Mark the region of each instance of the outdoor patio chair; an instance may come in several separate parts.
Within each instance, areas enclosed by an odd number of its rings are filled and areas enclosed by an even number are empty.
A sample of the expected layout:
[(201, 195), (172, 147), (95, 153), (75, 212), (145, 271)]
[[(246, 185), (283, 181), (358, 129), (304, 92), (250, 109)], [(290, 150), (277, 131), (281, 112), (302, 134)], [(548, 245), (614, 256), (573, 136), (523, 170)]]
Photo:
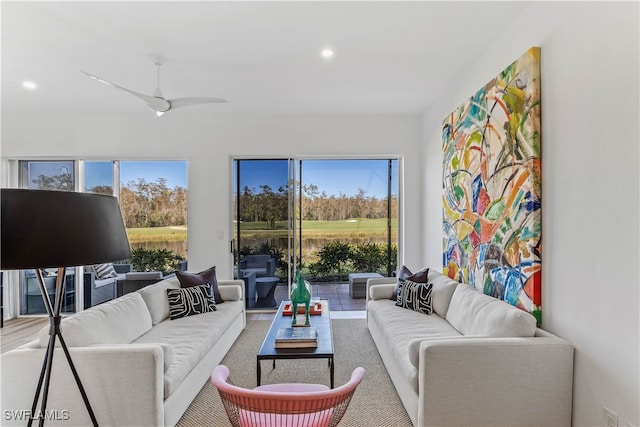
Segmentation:
[(345, 384), (334, 389), (329, 389), (326, 385), (293, 383), (265, 385), (257, 387), (251, 390), (235, 386), (229, 382), (229, 369), (224, 365), (219, 365), (214, 370), (211, 377), (211, 381), (218, 390), (231, 424), (235, 427), (260, 426), (296, 426), (305, 427), (336, 426), (344, 415), (354, 392), (362, 380), (365, 370), (360, 366), (352, 372), (351, 379)]
[(240, 270), (244, 272), (245, 271), (255, 271), (257, 277), (273, 277), (275, 274), (275, 259), (269, 255), (265, 254), (258, 254), (254, 255), (247, 255), (244, 259), (240, 261)]

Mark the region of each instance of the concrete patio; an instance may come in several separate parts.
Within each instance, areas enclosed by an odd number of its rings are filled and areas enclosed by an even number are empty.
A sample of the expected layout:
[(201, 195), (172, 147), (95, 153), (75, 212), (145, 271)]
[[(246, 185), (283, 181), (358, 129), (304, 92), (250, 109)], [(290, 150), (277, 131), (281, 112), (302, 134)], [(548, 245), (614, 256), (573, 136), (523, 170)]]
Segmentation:
[[(317, 297), (328, 300), (331, 311), (344, 311), (365, 310), (365, 299), (354, 299), (349, 296), (349, 283), (326, 283), (318, 282), (312, 284), (312, 297)], [(277, 286), (274, 294), (276, 301), (279, 303), (284, 300), (289, 300), (288, 290), (286, 284), (282, 283)]]

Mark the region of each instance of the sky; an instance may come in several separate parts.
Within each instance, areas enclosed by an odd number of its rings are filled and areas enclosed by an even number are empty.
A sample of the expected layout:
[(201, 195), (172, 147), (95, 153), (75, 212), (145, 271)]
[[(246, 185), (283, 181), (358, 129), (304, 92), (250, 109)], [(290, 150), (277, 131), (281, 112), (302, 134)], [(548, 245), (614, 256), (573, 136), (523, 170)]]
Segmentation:
[[(143, 178), (148, 182), (156, 182), (161, 177), (167, 180), (166, 184), (168, 188), (174, 188), (177, 186), (187, 188), (187, 161), (120, 161), (120, 182), (126, 184), (131, 181), (137, 182), (138, 178)], [(86, 188), (92, 188), (99, 185), (111, 185), (112, 179), (112, 162), (85, 162), (85, 178)]]
[[(388, 160), (311, 160), (302, 160), (302, 184), (315, 184), (320, 192), (324, 191), (329, 195), (356, 195), (359, 188), (364, 189), (366, 196), (375, 196), (380, 199), (387, 196)], [(187, 188), (187, 161), (120, 161), (120, 182), (125, 184), (143, 178), (148, 182), (154, 182), (161, 177), (166, 179), (168, 188), (179, 186)], [(287, 160), (249, 160), (241, 159), (241, 187), (248, 186), (257, 190), (264, 184), (269, 185), (276, 193), (279, 187), (287, 184)], [(111, 185), (112, 162), (85, 162), (86, 189), (101, 185)], [(392, 184), (394, 193), (397, 194), (398, 161), (393, 160)], [(300, 164), (296, 161), (296, 167)]]
[[(302, 160), (302, 179), (303, 185), (313, 184), (317, 186), (320, 193), (324, 191), (329, 195), (336, 195), (343, 194), (349, 196), (356, 195), (359, 188), (365, 189), (366, 196), (386, 197), (387, 191), (388, 160)], [(267, 184), (275, 191), (282, 185), (286, 185), (287, 179), (287, 160), (240, 160), (241, 166), (241, 187), (247, 186), (259, 190), (260, 185)], [(394, 160), (392, 178), (393, 191), (397, 194), (397, 161)]]

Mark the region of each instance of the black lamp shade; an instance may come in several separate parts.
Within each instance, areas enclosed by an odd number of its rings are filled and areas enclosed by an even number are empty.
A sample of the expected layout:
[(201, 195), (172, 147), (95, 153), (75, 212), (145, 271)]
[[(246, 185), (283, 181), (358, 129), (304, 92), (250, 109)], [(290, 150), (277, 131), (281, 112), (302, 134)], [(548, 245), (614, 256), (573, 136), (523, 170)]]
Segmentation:
[(51, 268), (97, 264), (125, 259), (131, 256), (130, 248), (118, 202), (115, 197), (95, 194), (57, 191), (14, 189), (1, 189), (1, 250), (0, 257), (2, 270), (37, 268)]

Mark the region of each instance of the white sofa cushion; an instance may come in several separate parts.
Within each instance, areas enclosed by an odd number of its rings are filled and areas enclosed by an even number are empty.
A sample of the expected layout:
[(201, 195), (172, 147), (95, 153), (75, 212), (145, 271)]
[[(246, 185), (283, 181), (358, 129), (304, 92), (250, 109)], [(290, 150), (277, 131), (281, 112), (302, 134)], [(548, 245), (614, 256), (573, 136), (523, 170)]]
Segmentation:
[[(391, 351), (401, 370), (402, 374), (417, 394), (418, 392), (418, 373), (417, 364), (413, 364), (410, 358), (409, 347), (413, 340), (422, 340), (430, 338), (447, 338), (461, 334), (445, 320), (436, 314), (428, 315), (398, 307), (393, 300), (385, 299), (372, 300), (368, 301), (368, 316), (369, 328), (374, 328), (382, 332), (387, 348)], [(392, 290), (394, 285), (388, 285)]]
[(453, 294), (459, 283), (444, 275), (430, 268), (428, 275), (428, 281), (433, 284), (432, 297), (432, 304), (434, 312), (444, 318), (446, 317), (450, 302)]
[(464, 335), (479, 335), (493, 337), (533, 337), (536, 330), (536, 319), (530, 314), (505, 302), (485, 294), (467, 285), (458, 285), (453, 294), (446, 318), (451, 325)]
[(174, 275), (173, 277), (169, 277), (159, 282), (145, 287), (135, 292), (140, 294), (146, 304), (152, 320), (152, 324), (155, 325), (168, 318), (170, 313), (166, 289), (180, 289), (180, 283)]
[(134, 342), (137, 344), (162, 342), (171, 345), (173, 352), (173, 360), (165, 374), (164, 383), (164, 397), (171, 395), (189, 373), (216, 343), (237, 318), (237, 314), (244, 309), (244, 301), (224, 301), (226, 302), (217, 306), (217, 311), (185, 317), (173, 320), (168, 319), (156, 325), (149, 331)]
[[(62, 320), (61, 328), (67, 347), (76, 347), (89, 346), (97, 344), (127, 344), (133, 341), (151, 329), (151, 316), (144, 301), (138, 293), (131, 293), (75, 314)], [(41, 347), (46, 347), (49, 339), (49, 325), (39, 331), (39, 342)]]

